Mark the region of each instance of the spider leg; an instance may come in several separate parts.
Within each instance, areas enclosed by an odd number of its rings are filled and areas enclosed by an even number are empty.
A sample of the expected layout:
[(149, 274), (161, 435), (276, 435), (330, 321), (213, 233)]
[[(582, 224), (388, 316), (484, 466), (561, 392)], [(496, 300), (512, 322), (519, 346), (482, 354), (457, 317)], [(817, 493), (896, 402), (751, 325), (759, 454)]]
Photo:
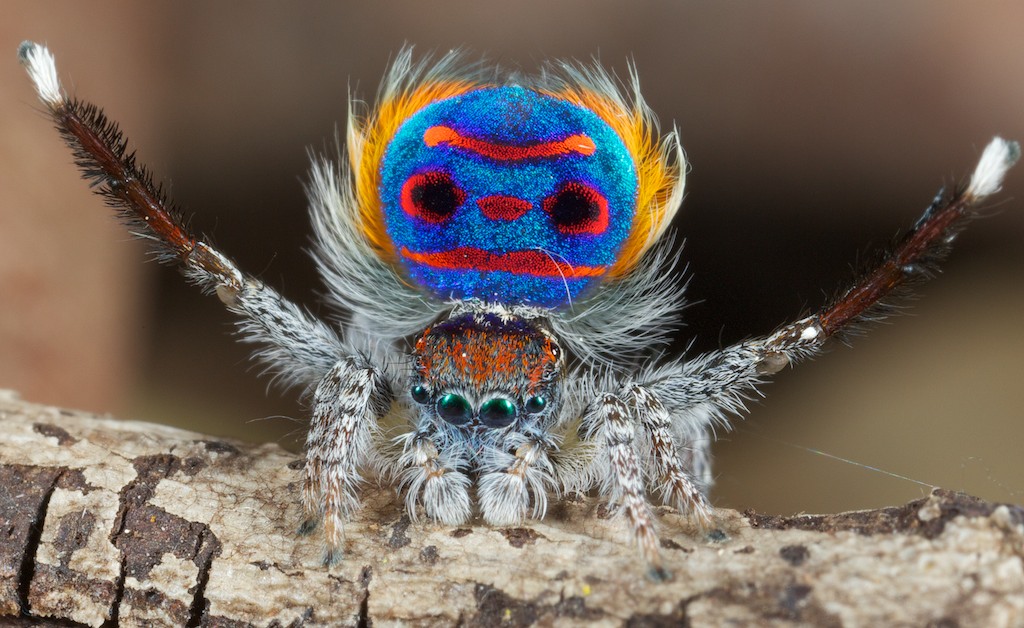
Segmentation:
[[(413, 520), (417, 519), (417, 503), (421, 503), (428, 518), (450, 525), (463, 524), (471, 515), (471, 506), (469, 494), (470, 479), (458, 468), (466, 463), (452, 454), (458, 452), (451, 447), (438, 448), (438, 439), (443, 437), (431, 425), (409, 434), (398, 463), (403, 469), (401, 483), (406, 493), (406, 510)], [(448, 454), (444, 459), (440, 453), (442, 449)]]
[(657, 476), (663, 501), (681, 512), (690, 513), (702, 527), (710, 526), (711, 508), (698, 481), (691, 479), (691, 473), (700, 473), (702, 468), (688, 467), (673, 435), (671, 417), (663, 404), (652, 392), (637, 384), (631, 384), (625, 388), (624, 395), (632, 400), (637, 422), (648, 432), (655, 471)]
[(494, 448), (488, 453), (493, 460), (485, 466), (498, 468), (482, 474), (479, 480), (478, 493), (483, 518), (490, 524), (497, 526), (512, 526), (521, 524), (528, 516), (538, 519), (543, 518), (547, 509), (547, 493), (554, 487), (553, 466), (548, 454), (555, 446), (549, 439), (538, 436), (526, 439), (517, 434), (522, 442), (515, 450), (514, 456), (505, 449)]
[(585, 411), (582, 425), (587, 440), (595, 440), (601, 445), (597, 461), (607, 472), (602, 475), (600, 489), (601, 493), (624, 514), (633, 536), (653, 574), (658, 580), (668, 577), (662, 566), (654, 514), (645, 496), (646, 489), (643, 466), (636, 450), (636, 436), (635, 421), (630, 414), (630, 408), (617, 395), (602, 392)]
[(677, 362), (647, 370), (639, 380), (670, 407), (679, 408), (682, 422), (692, 431), (721, 417), (723, 413), (741, 410), (743, 400), (765, 377), (776, 373), (788, 365), (816, 355), (830, 338), (856, 332), (859, 325), (881, 319), (893, 312), (891, 300), (905, 294), (910, 286), (935, 274), (938, 263), (948, 255), (951, 244), (970, 218), (975, 216), (978, 203), (998, 190), (1007, 171), (1020, 157), (1020, 147), (1015, 143), (995, 137), (985, 149), (970, 180), (950, 194), (941, 191), (919, 219), (888, 254), (857, 282), (819, 312), (782, 327), (768, 336), (748, 341), (683, 362)]
[(169, 202), (146, 168), (137, 162), (120, 130), (95, 105), (67, 97), (57, 76), (54, 58), (45, 47), (26, 41), (19, 49), (19, 56), (35, 85), (39, 97), (63, 138), (73, 151), (76, 164), (97, 193), (116, 209), (135, 234), (151, 243), (160, 262), (179, 267), (189, 281), (207, 292), (216, 293), (229, 310), (243, 318), (238, 327), (245, 340), (265, 345), (255, 355), (278, 371), (286, 383), (311, 385), (326, 375), (341, 355), (349, 354), (335, 332), (261, 282), (241, 272), (233, 262), (202, 238), (190, 233), (181, 215)]
[(361, 480), (359, 470), (373, 450), (372, 439), (377, 420), (386, 413), (393, 399), (389, 382), (380, 371), (354, 358), (348, 358), (337, 363), (320, 382), (313, 395), (313, 416), (307, 439), (302, 501), (306, 519), (299, 531), (307, 532), (315, 528), (317, 521), (322, 521), (327, 548), (325, 563), (332, 564), (340, 559), (343, 523), (360, 504), (355, 491)]

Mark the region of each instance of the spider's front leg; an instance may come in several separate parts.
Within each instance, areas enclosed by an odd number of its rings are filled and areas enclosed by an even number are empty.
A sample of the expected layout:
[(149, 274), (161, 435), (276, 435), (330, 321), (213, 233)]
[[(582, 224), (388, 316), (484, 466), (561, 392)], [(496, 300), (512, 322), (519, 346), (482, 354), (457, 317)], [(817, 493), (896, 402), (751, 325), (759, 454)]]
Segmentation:
[[(930, 276), (977, 203), (998, 190), (1006, 170), (1016, 162), (1021, 152), (1016, 144), (997, 138), (986, 148), (969, 183), (950, 194), (940, 193), (914, 226), (879, 264), (829, 305), (817, 313), (795, 321), (762, 338), (748, 341), (686, 361), (676, 361), (644, 370), (635, 383), (622, 388), (632, 398), (637, 420), (650, 432), (654, 462), (662, 481), (662, 492), (668, 501), (693, 511), (700, 518), (706, 519), (708, 510), (703, 495), (689, 479), (678, 452), (671, 451), (678, 441), (702, 434), (716, 421), (723, 421), (725, 414), (743, 410), (743, 401), (767, 377), (796, 362), (817, 355), (830, 338), (846, 333), (859, 323), (872, 321), (888, 314), (887, 301), (908, 285)], [(646, 556), (651, 560), (654, 537), (649, 521), (649, 509), (642, 499), (643, 482), (633, 449), (625, 446), (633, 440), (634, 429), (628, 422), (627, 405), (614, 396), (606, 395), (599, 402), (590, 428), (606, 446), (611, 471), (606, 480), (607, 490), (616, 501), (621, 499)], [(665, 406), (674, 409), (670, 418)]]
[(307, 440), (302, 501), (306, 519), (300, 528), (302, 532), (313, 531), (318, 521), (322, 521), (327, 549), (324, 562), (331, 565), (340, 559), (343, 523), (359, 505), (355, 489), (361, 481), (359, 471), (374, 449), (372, 439), (378, 420), (388, 412), (393, 397), (390, 384), (382, 372), (360, 359), (347, 358), (338, 362), (318, 384), (313, 397), (313, 414)]
[(610, 503), (617, 505), (625, 516), (643, 555), (647, 562), (656, 573), (661, 573), (661, 562), (653, 512), (645, 496), (646, 489), (645, 474), (636, 450), (636, 429), (628, 407), (616, 394), (602, 393), (594, 400), (585, 412), (582, 425), (585, 430), (585, 439), (599, 442), (600, 452), (596, 461), (605, 471), (601, 476), (600, 493), (609, 499)]

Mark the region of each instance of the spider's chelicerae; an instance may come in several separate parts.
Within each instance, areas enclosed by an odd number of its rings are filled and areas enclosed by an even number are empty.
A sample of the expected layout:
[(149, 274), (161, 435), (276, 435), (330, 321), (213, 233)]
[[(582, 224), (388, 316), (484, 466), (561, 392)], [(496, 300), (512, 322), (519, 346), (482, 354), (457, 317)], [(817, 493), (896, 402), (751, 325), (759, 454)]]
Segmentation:
[(340, 559), (343, 521), (359, 506), (359, 487), (366, 474), (391, 479), (403, 491), (408, 512), (455, 526), (478, 513), (489, 525), (505, 526), (544, 516), (550, 495), (595, 490), (621, 512), (654, 574), (662, 574), (650, 494), (706, 524), (709, 520), (709, 432), (768, 376), (819, 351), (826, 341), (857, 323), (884, 315), (887, 300), (907, 284), (929, 276), (978, 202), (999, 189), (1005, 173), (1019, 156), (1019, 145), (996, 138), (987, 146), (969, 182), (939, 196), (883, 261), (828, 306), (769, 335), (694, 358), (659, 354), (681, 304), (682, 290), (669, 271), (674, 263), (667, 227), (681, 200), (686, 165), (675, 132), (661, 137), (633, 79), (623, 87), (598, 67), (554, 63), (534, 78), (504, 73), (448, 55), (433, 63), (415, 63), (406, 50), (387, 73), (374, 108), (350, 115), (345, 162), (315, 161), (308, 188), (317, 245), (315, 259), (332, 301), (347, 321), (336, 329), (315, 319), (190, 232), (143, 168), (136, 164), (117, 128), (94, 106), (65, 96), (48, 49), (26, 41), (18, 52), (42, 100), (92, 185), (168, 263), (180, 266), (189, 281), (216, 295), (239, 319), (244, 339), (262, 345), (255, 355), (288, 381), (311, 391), (312, 418), (307, 440), (302, 497), (307, 532), (322, 524), (328, 563)]

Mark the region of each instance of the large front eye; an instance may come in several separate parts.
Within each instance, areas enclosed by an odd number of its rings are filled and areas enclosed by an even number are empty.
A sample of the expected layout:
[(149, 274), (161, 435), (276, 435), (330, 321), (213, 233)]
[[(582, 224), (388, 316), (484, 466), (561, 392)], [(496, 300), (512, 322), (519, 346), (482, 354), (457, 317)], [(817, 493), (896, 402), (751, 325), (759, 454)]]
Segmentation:
[(401, 205), (406, 214), (433, 223), (441, 223), (450, 218), (466, 199), (466, 193), (458, 187), (448, 173), (437, 171), (413, 174), (403, 185), (401, 193)]
[(603, 233), (608, 228), (609, 216), (608, 203), (606, 198), (594, 188), (586, 184), (577, 182), (563, 183), (552, 195), (545, 198), (542, 205), (544, 210), (550, 217), (555, 227), (560, 233), (568, 235), (579, 235), (586, 234), (595, 235)]
[(446, 421), (455, 425), (463, 425), (469, 422), (472, 417), (472, 409), (469, 403), (464, 397), (453, 393), (449, 393), (440, 397), (437, 402), (436, 407), (438, 414)]
[(479, 416), (482, 423), (488, 427), (495, 428), (502, 428), (514, 423), (516, 412), (516, 408), (511, 400), (504, 398), (494, 398), (483, 403), (480, 409)]

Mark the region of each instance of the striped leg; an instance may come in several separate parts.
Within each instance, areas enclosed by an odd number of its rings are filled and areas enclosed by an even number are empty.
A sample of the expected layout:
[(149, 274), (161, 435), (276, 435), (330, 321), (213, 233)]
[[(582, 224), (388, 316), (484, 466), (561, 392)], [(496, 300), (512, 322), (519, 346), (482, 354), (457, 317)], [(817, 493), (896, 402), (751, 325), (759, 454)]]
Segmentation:
[(685, 467), (678, 445), (672, 435), (671, 418), (662, 402), (648, 390), (642, 386), (634, 384), (626, 388), (625, 395), (632, 399), (638, 422), (649, 435), (655, 468), (663, 501), (684, 513), (690, 513), (701, 526), (707, 527), (711, 520), (711, 508), (704, 494), (691, 476), (695, 469)]
[(323, 521), (326, 549), (325, 563), (332, 564), (340, 560), (343, 523), (359, 505), (355, 490), (361, 480), (359, 470), (367, 461), (373, 449), (372, 437), (377, 419), (387, 412), (392, 396), (388, 382), (378, 370), (350, 358), (338, 362), (316, 388), (313, 400), (313, 416), (307, 439), (304, 483), (302, 499), (306, 520), (300, 530), (307, 532), (315, 528), (317, 521)]
[(583, 421), (587, 439), (598, 442), (602, 452), (596, 460), (603, 470), (600, 490), (624, 515), (642, 554), (656, 579), (666, 579), (667, 574), (662, 567), (653, 511), (645, 498), (646, 487), (643, 468), (636, 451), (636, 428), (628, 407), (617, 395), (603, 392), (587, 409)]

